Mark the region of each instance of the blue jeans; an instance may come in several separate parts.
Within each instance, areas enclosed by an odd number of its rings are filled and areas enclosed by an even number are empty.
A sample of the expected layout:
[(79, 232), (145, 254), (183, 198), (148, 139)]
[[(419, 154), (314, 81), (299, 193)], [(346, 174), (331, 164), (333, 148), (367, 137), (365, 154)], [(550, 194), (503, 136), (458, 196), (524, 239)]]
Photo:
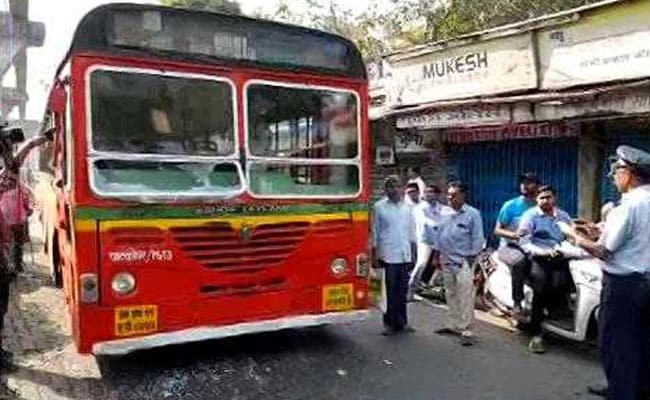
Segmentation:
[(410, 263), (403, 263), (393, 264), (384, 262), (380, 260), (381, 266), (385, 268), (387, 301), (387, 310), (383, 317), (384, 327), (397, 331), (403, 330), (408, 325), (407, 310), (407, 294), (409, 282), (409, 272), (414, 264)]
[(604, 273), (599, 320), (599, 335), (601, 360), (608, 382), (607, 400), (635, 400), (639, 398), (639, 393), (647, 376), (648, 352), (648, 338), (650, 334), (649, 322), (650, 304), (650, 283), (642, 274), (635, 274), (628, 276), (620, 276)]

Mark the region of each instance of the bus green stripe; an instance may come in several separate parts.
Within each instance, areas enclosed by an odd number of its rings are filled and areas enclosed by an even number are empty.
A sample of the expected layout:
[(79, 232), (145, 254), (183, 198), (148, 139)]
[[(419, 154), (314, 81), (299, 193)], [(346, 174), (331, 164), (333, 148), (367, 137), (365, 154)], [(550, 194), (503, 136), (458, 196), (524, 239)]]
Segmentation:
[(286, 214), (305, 214), (346, 212), (369, 211), (369, 205), (365, 203), (346, 203), (342, 204), (331, 204), (327, 205), (321, 204), (277, 205), (255, 205), (251, 204), (237, 205), (207, 205), (192, 207), (164, 206), (143, 206), (120, 208), (77, 207), (75, 211), (76, 218), (82, 220), (117, 220), (140, 219), (171, 218), (199, 218), (214, 217), (271, 215)]

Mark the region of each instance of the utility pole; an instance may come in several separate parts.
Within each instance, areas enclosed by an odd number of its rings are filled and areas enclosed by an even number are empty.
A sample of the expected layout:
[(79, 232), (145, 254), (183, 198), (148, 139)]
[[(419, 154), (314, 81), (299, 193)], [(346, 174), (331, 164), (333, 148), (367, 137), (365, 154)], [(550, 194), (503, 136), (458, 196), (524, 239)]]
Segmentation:
[[(0, 119), (6, 120), (8, 116), (16, 107), (19, 111), (19, 117), (21, 121), (25, 120), (28, 97), (26, 89), (27, 75), (27, 47), (42, 47), (45, 36), (45, 24), (38, 22), (31, 22), (28, 18), (29, 0), (9, 0), (9, 11), (0, 12)], [(12, 87), (6, 87), (4, 83), (5, 77), (13, 65), (16, 85)]]

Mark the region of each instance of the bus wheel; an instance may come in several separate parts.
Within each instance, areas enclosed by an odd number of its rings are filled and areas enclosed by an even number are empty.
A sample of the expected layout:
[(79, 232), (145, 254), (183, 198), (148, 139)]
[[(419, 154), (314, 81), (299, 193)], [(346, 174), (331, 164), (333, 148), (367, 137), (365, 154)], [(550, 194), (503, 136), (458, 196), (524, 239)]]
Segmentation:
[(50, 278), (53, 285), (57, 288), (62, 288), (63, 284), (62, 275), (60, 264), (59, 248), (58, 239), (56, 233), (53, 236), (51, 248), (50, 261)]

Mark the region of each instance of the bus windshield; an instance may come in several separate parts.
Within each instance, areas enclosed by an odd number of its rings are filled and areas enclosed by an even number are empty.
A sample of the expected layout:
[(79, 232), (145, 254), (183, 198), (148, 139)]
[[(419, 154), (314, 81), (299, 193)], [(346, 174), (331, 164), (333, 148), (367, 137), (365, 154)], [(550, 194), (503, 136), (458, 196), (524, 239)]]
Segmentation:
[(229, 83), (211, 80), (103, 70), (98, 70), (91, 75), (92, 111), (92, 140), (93, 150), (133, 153), (165, 154), (207, 156), (228, 156), (234, 152), (233, 92)]
[(230, 83), (212, 79), (128, 71), (102, 70), (93, 71), (90, 78), (91, 112), (92, 129), (91, 134), (92, 187), (100, 194), (120, 196), (153, 196), (170, 197), (223, 194), (231, 194), (240, 190), (242, 186), (235, 151), (236, 134), (234, 121), (233, 98), (234, 94)]
[(256, 194), (274, 196), (354, 196), (359, 190), (359, 108), (358, 99), (354, 93), (348, 91), (297, 86), (293, 87), (267, 83), (253, 83), (247, 89), (248, 129), (247, 136), (248, 150), (253, 161), (249, 171), (251, 191)]

